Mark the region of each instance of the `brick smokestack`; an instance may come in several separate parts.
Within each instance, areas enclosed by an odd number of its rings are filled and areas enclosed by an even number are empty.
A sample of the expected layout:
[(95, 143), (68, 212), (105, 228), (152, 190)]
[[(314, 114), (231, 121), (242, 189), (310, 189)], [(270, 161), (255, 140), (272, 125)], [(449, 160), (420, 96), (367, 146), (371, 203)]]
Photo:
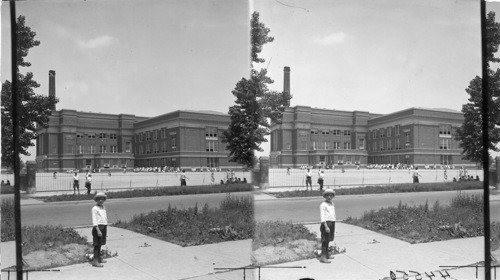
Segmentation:
[[(54, 70), (50, 70), (49, 73), (49, 97), (53, 97), (54, 98), (56, 97), (55, 84), (55, 72)], [(55, 104), (52, 109), (51, 107), (51, 110), (55, 110)]]
[(290, 90), (290, 67), (286, 66), (284, 68), (284, 85), (283, 91), (286, 92), (291, 93)]

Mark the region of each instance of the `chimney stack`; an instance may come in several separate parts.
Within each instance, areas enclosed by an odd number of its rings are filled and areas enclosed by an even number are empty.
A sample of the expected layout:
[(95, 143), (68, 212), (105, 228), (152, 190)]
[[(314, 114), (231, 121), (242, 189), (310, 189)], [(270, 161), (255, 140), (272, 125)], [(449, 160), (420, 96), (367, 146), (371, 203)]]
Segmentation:
[[(49, 73), (49, 97), (53, 97), (54, 98), (56, 97), (55, 88), (55, 72), (54, 70), (50, 70)], [(50, 109), (54, 110), (56, 109), (54, 104), (54, 106)]]
[(284, 68), (284, 86), (283, 91), (286, 92), (290, 93), (290, 67), (286, 66)]

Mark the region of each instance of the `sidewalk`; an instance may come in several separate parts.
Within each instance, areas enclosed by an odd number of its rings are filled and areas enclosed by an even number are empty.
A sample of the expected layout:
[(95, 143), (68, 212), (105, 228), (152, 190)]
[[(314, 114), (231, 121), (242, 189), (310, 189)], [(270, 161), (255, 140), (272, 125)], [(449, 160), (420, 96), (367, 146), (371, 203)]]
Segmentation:
[[(233, 241), (199, 246), (183, 247), (157, 239), (149, 237), (130, 231), (114, 227), (109, 227), (108, 232), (109, 238), (106, 246), (112, 253), (119, 252), (117, 257), (109, 258), (103, 268), (92, 267), (89, 263), (79, 264), (61, 267), (59, 272), (29, 272), (29, 279), (51, 280), (102, 279), (130, 280), (179, 279), (243, 279), (243, 270), (227, 272), (227, 270), (216, 270), (216, 268), (229, 268), (246, 266), (250, 264), (251, 240)], [(15, 264), (15, 242), (6, 242), (1, 244), (2, 260), (1, 267), (5, 268)], [(91, 228), (80, 228), (76, 230), (88, 240), (92, 240)], [(252, 271), (246, 271), (246, 279), (252, 279)], [(2, 279), (7, 279), (7, 273), (2, 271)], [(10, 279), (15, 279), (15, 272), (10, 274)]]
[[(470, 265), (483, 260), (484, 239), (480, 237), (412, 245), (405, 242), (354, 226), (338, 222), (336, 228), (336, 237), (334, 243), (341, 249), (346, 249), (345, 253), (336, 255), (331, 264), (322, 264), (316, 258), (271, 266), (260, 270), (260, 279), (265, 280), (310, 278), (315, 279), (381, 279), (389, 276), (391, 270), (398, 276), (403, 276), (402, 271), (415, 276), (410, 270), (423, 274), (433, 272), (437, 279), (443, 279), (438, 271), (445, 273), (439, 266), (451, 266)], [(33, 272), (29, 274), (30, 279), (51, 280), (96, 279), (142, 279), (146, 280), (163, 279), (205, 279), (209, 280), (222, 279), (259, 279), (258, 270), (247, 270), (244, 275), (243, 270), (227, 272), (217, 272), (216, 268), (242, 267), (250, 264), (251, 241), (247, 240), (189, 247), (182, 247), (156, 239), (118, 228), (110, 227), (107, 248), (113, 252), (118, 252), (118, 256), (109, 259), (103, 268), (96, 268), (87, 263), (60, 267), (60, 272)], [(15, 258), (13, 254), (14, 242), (2, 243), (2, 268), (12, 265)], [(476, 279), (476, 268), (449, 269), (448, 274), (455, 279)], [(91, 240), (90, 228), (80, 228), (78, 232)], [(319, 235), (319, 224), (305, 225), (313, 232)], [(484, 272), (481, 267), (477, 279), (484, 279)], [(7, 273), (3, 272), (1, 277), (7, 280)], [(11, 273), (10, 279), (15, 279), (15, 273)]]
[[(300, 279), (305, 278), (318, 279), (381, 279), (389, 276), (391, 271), (402, 278), (403, 274), (396, 271), (404, 271), (409, 275), (417, 275), (408, 271), (418, 272), (423, 275), (433, 272), (437, 279), (443, 279), (438, 271), (445, 271), (438, 266), (452, 266), (469, 265), (484, 260), (484, 238), (480, 237), (412, 245), (406, 242), (354, 226), (337, 222), (336, 229), (336, 235), (334, 243), (341, 249), (346, 249), (345, 253), (336, 255), (330, 264), (321, 263), (316, 259), (305, 260), (277, 265), (281, 267), (288, 266), (301, 267), (305, 268), (262, 268), (260, 280), (287, 279)], [(458, 279), (476, 279), (475, 268), (448, 269), (449, 276)], [(319, 224), (305, 225), (319, 236)], [(478, 279), (484, 279), (484, 269), (479, 268)]]

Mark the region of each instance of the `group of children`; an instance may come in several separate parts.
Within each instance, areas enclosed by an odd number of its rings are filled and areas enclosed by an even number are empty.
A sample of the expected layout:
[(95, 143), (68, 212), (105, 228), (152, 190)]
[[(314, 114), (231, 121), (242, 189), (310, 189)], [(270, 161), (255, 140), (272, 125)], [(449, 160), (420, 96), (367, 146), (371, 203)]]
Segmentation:
[[(86, 190), (87, 188), (87, 195), (90, 195), (91, 191), (91, 188), (92, 176), (90, 172), (87, 172), (85, 176), (86, 177), (85, 186)], [(80, 194), (79, 189), (79, 176), (77, 172), (75, 172), (73, 176), (73, 187), (74, 193), (75, 195), (78, 191), (78, 194)]]
[[(310, 186), (311, 190), (312, 192), (312, 172), (310, 168), (307, 168), (306, 173), (306, 192), (309, 188)], [(325, 176), (324, 172), (322, 168), (320, 168), (318, 172), (318, 179), (317, 181), (320, 187), (319, 189), (320, 191), (323, 190), (324, 180)]]

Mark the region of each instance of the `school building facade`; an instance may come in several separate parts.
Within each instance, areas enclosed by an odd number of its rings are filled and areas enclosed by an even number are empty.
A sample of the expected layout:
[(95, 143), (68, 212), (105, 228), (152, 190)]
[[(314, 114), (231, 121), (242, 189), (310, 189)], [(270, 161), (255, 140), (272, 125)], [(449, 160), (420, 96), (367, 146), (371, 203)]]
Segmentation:
[(345, 111), (313, 108), (306, 106), (294, 106), (286, 109), (283, 115), (282, 123), (272, 125), (271, 130), (271, 140), (270, 163), (272, 167), (294, 168), (304, 166), (361, 165), (384, 164), (404, 164), (418, 166), (451, 165), (474, 166), (472, 162), (462, 159), (461, 151), (458, 141), (453, 138), (456, 129), (464, 122), (463, 113), (446, 109), (435, 109), (411, 108), (386, 115), (369, 113), (364, 111)]
[(229, 153), (221, 141), (221, 133), (228, 127), (230, 120), (228, 115), (217, 112), (201, 111), (177, 111), (151, 118), (125, 114), (116, 115), (63, 109), (58, 111), (53, 111), (50, 117), (48, 127), (39, 129), (36, 141), (36, 159), (39, 170), (48, 171), (60, 171), (74, 169), (82, 170), (103, 169), (130, 169), (138, 167), (166, 167), (196, 168), (205, 167), (232, 168), (240, 166), (229, 161), (228, 157)]

